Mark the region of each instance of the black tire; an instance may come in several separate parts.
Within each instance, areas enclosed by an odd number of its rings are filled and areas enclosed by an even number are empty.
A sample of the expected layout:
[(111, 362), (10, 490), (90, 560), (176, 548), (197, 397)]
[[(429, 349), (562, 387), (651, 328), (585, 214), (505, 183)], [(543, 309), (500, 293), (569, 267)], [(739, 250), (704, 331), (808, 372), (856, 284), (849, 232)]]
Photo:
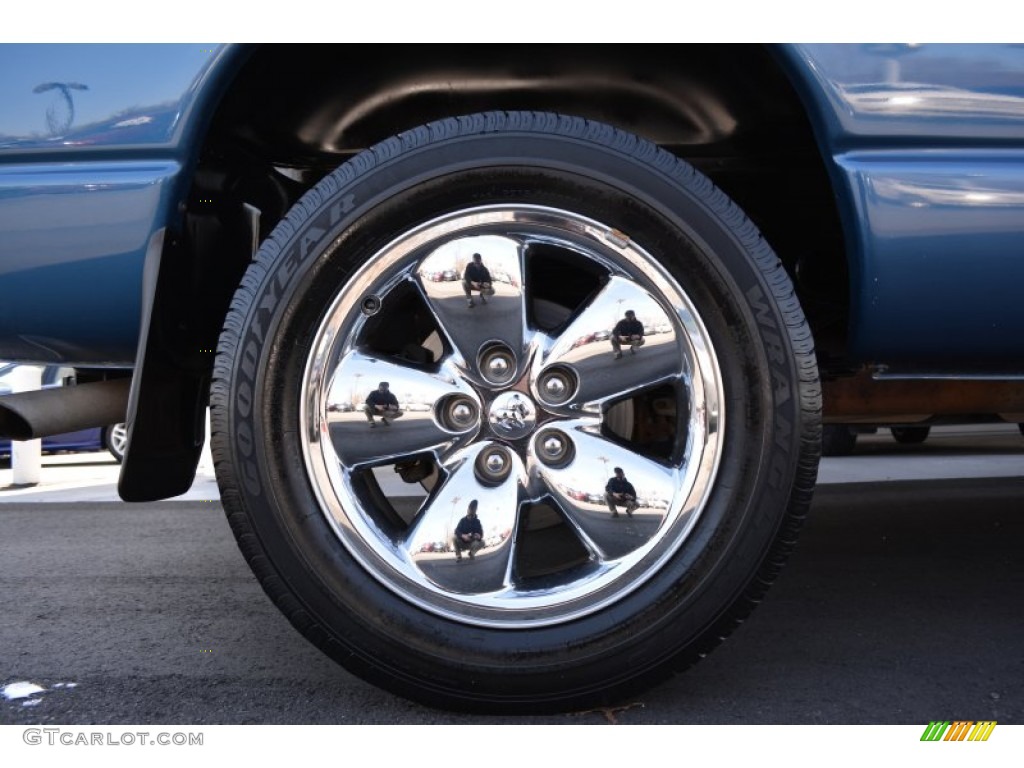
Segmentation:
[(822, 455), (828, 457), (846, 456), (852, 454), (856, 446), (857, 438), (857, 433), (845, 425), (824, 425), (822, 433)]
[(930, 433), (930, 426), (922, 426), (920, 427), (892, 427), (891, 430), (893, 437), (897, 443), (910, 445), (924, 443), (927, 439)]
[(119, 463), (123, 463), (127, 438), (126, 424), (120, 423), (121, 424), (111, 425), (103, 429), (102, 436), (102, 441), (105, 448), (115, 459)]
[[(743, 213), (705, 178), (666, 151), (606, 125), (549, 113), (490, 113), (440, 121), (384, 141), (338, 168), (302, 198), (263, 245), (234, 297), (218, 347), (211, 397), (212, 451), (223, 503), (241, 550), (269, 596), (306, 637), (351, 671), (393, 692), (430, 705), (464, 710), (536, 712), (609, 704), (690, 665), (738, 626), (760, 600), (789, 554), (810, 503), (820, 448), (820, 393), (811, 335), (782, 264)], [(585, 238), (586, 256), (578, 259), (600, 285), (645, 292), (672, 322), (619, 371), (636, 370), (655, 353), (707, 362), (692, 346), (706, 337), (721, 377), (707, 379), (722, 407), (711, 414), (695, 410), (693, 381), (643, 379), (639, 394), (628, 394), (629, 413), (669, 391), (673, 430), (667, 448), (630, 426), (628, 437), (608, 437), (611, 413), (602, 406), (600, 442), (644, 471), (664, 465), (683, 484), (680, 455), (716, 464), (687, 488), (708, 487), (688, 517), (675, 496), (663, 512), (650, 505), (621, 519), (638, 531), (643, 512), (671, 522), (672, 536), (655, 533), (627, 553), (638, 558), (618, 576), (616, 556), (593, 553), (567, 565), (582, 539), (556, 546), (557, 571), (538, 576), (524, 554), (528, 543), (575, 531), (566, 521), (582, 510), (608, 524), (597, 493), (573, 506), (548, 482), (544, 505), (531, 502), (514, 515), (506, 552), (515, 600), (527, 600), (545, 579), (581, 597), (585, 609), (571, 610), (556, 599), (517, 613), (492, 606), (490, 592), (432, 587), (417, 571), (407, 582), (377, 538), (400, 537), (427, 513), (404, 523), (355, 460), (337, 458), (342, 485), (319, 482), (334, 458), (360, 447), (327, 431), (337, 424), (377, 436), (399, 434), (420, 417), (410, 409), (392, 429), (368, 431), (361, 410), (339, 401), (328, 377), (336, 371), (345, 399), (359, 400), (348, 363), (406, 372), (411, 381), (453, 355), (449, 346), (408, 363), (396, 356), (402, 329), (418, 322), (399, 286), (410, 283), (426, 309), (450, 279), (438, 268), (429, 286), (422, 272), (443, 246), (414, 258), (395, 246), (395, 237), (453, 216), (475, 238), (469, 222), (482, 205), (499, 210), (508, 236), (535, 225), (531, 205), (564, 225), (557, 236)], [(573, 292), (580, 273), (572, 247), (545, 254), (542, 235), (531, 229), (521, 279), (507, 277), (509, 295), (523, 295), (525, 321), (555, 338), (599, 301)], [(536, 431), (503, 444), (494, 415), (502, 388), (477, 386), (484, 364), (477, 360), (470, 399), (480, 396), (479, 424), (457, 438), (472, 449), (498, 447), (538, 477), (561, 477), (554, 458), (543, 468), (521, 443), (554, 450)], [(570, 418), (530, 390), (538, 414), (546, 413), (581, 448), (588, 438), (569, 429)], [(664, 299), (680, 289), (704, 326), (702, 337), (683, 324), (684, 306), (664, 309)], [(480, 469), (452, 463), (444, 471), (486, 494)], [(415, 550), (416, 565), (448, 554), (443, 541)], [(594, 346), (603, 372), (613, 368), (606, 334)], [(362, 538), (335, 523), (340, 513), (369, 528)], [(588, 591), (586, 575), (592, 565), (608, 591)], [(602, 222), (601, 237), (580, 233), (583, 220)], [(472, 310), (474, 323), (496, 309), (492, 299)], [(561, 281), (539, 271), (565, 268), (571, 276)], [(580, 375), (575, 396), (599, 378)], [(615, 282), (620, 263), (641, 265)], [(446, 490), (438, 481), (423, 508)], [(659, 269), (648, 249), (671, 279), (648, 277)], [(324, 431), (301, 421), (306, 411)], [(335, 317), (345, 332), (331, 336)], [(554, 524), (539, 522), (554, 509)]]

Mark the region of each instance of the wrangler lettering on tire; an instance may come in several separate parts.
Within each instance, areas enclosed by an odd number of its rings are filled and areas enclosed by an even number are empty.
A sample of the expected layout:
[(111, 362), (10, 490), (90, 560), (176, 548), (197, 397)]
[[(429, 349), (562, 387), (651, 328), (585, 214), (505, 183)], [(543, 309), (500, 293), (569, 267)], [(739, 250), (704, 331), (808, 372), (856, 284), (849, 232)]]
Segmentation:
[(310, 640), (353, 672), (387, 689), (431, 705), (478, 711), (544, 711), (611, 703), (694, 662), (747, 616), (788, 555), (809, 503), (819, 455), (820, 395), (810, 333), (781, 262), (739, 209), (691, 166), (635, 136), (580, 118), (541, 113), (488, 113), (444, 120), (390, 138), (336, 169), (301, 199), (262, 246), (234, 298), (219, 345), (212, 396), (213, 449), (223, 501), (239, 545), (269, 595)]

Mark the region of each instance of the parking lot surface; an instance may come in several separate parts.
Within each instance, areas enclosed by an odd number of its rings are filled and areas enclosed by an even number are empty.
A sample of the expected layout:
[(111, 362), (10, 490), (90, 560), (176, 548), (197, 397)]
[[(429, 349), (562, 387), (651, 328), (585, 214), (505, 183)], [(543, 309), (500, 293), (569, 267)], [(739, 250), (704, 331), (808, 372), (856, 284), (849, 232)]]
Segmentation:
[[(139, 723), (394, 723), (921, 724), (937, 719), (995, 719), (1001, 724), (1024, 723), (1024, 613), (1019, 611), (1024, 575), (1024, 440), (1014, 430), (933, 438), (912, 453), (883, 435), (864, 441), (856, 456), (823, 461), (821, 484), (799, 546), (763, 605), (722, 646), (691, 670), (614, 709), (531, 718), (458, 715), (425, 708), (382, 692), (349, 675), (305, 641), (266, 598), (238, 552), (208, 477), (193, 489), (199, 498), (142, 505), (103, 500), (61, 502), (43, 492), (0, 497), (0, 686), (30, 682), (42, 691), (0, 703), (0, 723), (124, 724)], [(873, 461), (889, 469), (880, 479), (868, 479)], [(111, 489), (98, 482), (81, 491), (102, 496)], [(980, 467), (989, 477), (970, 477)]]

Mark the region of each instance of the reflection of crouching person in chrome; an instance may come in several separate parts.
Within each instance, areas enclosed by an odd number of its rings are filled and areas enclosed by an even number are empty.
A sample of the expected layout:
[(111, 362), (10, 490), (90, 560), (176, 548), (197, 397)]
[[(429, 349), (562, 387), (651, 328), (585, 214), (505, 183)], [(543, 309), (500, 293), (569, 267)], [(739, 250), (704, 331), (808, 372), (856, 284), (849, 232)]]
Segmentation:
[(377, 415), (384, 426), (390, 426), (390, 422), (402, 416), (404, 412), (396, 408), (390, 408), (386, 406), (375, 406), (364, 405), (363, 410), (372, 428), (378, 426), (373, 417)]
[(474, 559), (476, 552), (483, 547), (483, 542), (478, 539), (471, 539), (467, 541), (462, 540), (458, 535), (454, 539), (454, 547), (457, 561), (461, 561), (462, 557), (462, 552), (468, 550), (468, 555), (470, 559)]
[(383, 425), (390, 426), (390, 421), (399, 417), (403, 414), (399, 407), (397, 399), (389, 390), (389, 382), (380, 382), (377, 390), (372, 391), (366, 400), (363, 410), (371, 427), (377, 427), (373, 416), (379, 416)]
[(610, 340), (614, 353), (616, 360), (622, 357), (621, 347), (629, 345), (631, 354), (635, 354), (636, 349), (644, 345), (644, 331), (642, 323), (636, 319), (635, 313), (631, 310), (627, 310), (624, 318), (617, 323), (612, 331)]
[(471, 261), (465, 269), (462, 284), (467, 301), (468, 307), (473, 308), (475, 305), (471, 291), (478, 290), (482, 304), (487, 304), (486, 297), (495, 293), (492, 284), (492, 279), (488, 269), (482, 264), (482, 256), (478, 253), (474, 253)]
[(618, 516), (617, 506), (624, 506), (627, 513), (630, 517), (639, 506), (636, 500), (636, 492), (634, 486), (626, 479), (622, 468), (616, 467), (614, 471), (614, 476), (610, 478), (605, 488), (606, 492), (605, 497), (608, 507), (614, 518)]
[(632, 352), (645, 344), (645, 339), (639, 335), (633, 335), (629, 336), (611, 336), (610, 342), (616, 357), (621, 357), (621, 351), (623, 346), (628, 346)]
[(467, 514), (459, 522), (456, 528), (453, 542), (457, 561), (462, 561), (462, 551), (468, 550), (470, 559), (474, 558), (476, 553), (483, 545), (483, 532), (482, 525), (476, 514), (478, 504), (477, 500), (473, 500), (469, 503)]

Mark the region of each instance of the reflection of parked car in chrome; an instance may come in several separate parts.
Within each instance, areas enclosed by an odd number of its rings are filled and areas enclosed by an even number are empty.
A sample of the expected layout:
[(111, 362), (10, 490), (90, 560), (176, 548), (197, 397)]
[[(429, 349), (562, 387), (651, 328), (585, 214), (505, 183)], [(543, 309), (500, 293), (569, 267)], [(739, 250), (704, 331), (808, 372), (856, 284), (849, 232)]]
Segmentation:
[(410, 412), (424, 412), (432, 410), (432, 406), (430, 404), (419, 402), (404, 402), (400, 404), (403, 410)]
[(494, 282), (504, 283), (516, 288), (519, 286), (519, 282), (516, 277), (503, 270), (494, 269), (490, 271)]
[[(76, 383), (33, 399), (0, 397), (0, 434), (66, 433), (71, 415), (99, 428), (128, 416), (130, 438), (118, 489), (125, 500), (149, 501), (186, 492), (195, 475), (209, 405), (214, 463), (233, 533), (269, 595), (312, 642), (360, 676), (424, 703), (473, 711), (587, 709), (620, 701), (697, 661), (746, 620), (789, 554), (811, 502), (825, 423), (909, 426), (931, 417), (1013, 418), (1024, 412), (1024, 320), (1019, 303), (1024, 274), (1024, 48), (1012, 45), (510, 46), (395, 47), (373, 58), (356, 46), (46, 46), (0, 46), (0, 358), (76, 367)], [(435, 557), (412, 557), (417, 542), (450, 536), (450, 517), (478, 498), (485, 529), (513, 532), (473, 573)], [(432, 410), (357, 438), (329, 407), (383, 381)], [(493, 262), (514, 285), (487, 309), (466, 310), (451, 266), (472, 253), (516, 253)], [(643, 497), (667, 502), (620, 526), (564, 489), (600, 490), (619, 466)], [(640, 354), (617, 359), (601, 336), (630, 309), (658, 335)], [(391, 466), (416, 488), (416, 509), (385, 495), (373, 473)], [(89, 90), (67, 94), (90, 108), (75, 111), (36, 90), (57, 72)], [(504, 428), (494, 403), (517, 391), (536, 416)]]
[[(91, 428), (52, 435), (41, 438), (41, 451), (48, 454), (55, 453), (71, 453), (101, 451), (106, 450), (119, 462), (123, 460), (127, 438), (126, 424), (121, 423), (100, 428)], [(43, 387), (61, 386), (65, 379), (73, 377), (75, 371), (69, 367), (47, 366), (43, 369), (42, 378)], [(9, 382), (4, 381), (16, 366), (10, 363), (6, 364), (0, 363), (0, 396), (11, 393)], [(0, 437), (0, 461), (9, 459), (11, 452), (11, 441), (4, 437)]]

